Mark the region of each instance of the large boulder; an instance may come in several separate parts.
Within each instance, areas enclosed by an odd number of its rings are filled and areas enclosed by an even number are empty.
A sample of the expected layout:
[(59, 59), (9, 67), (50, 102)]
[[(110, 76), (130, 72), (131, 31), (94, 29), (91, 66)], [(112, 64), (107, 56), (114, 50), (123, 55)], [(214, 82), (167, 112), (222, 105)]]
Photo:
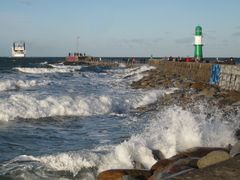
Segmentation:
[(157, 162), (151, 167), (151, 171), (152, 173), (156, 171), (161, 172), (162, 171), (174, 162), (174, 160), (167, 159), (163, 159)]
[(98, 176), (97, 179), (100, 180), (120, 180), (125, 178), (131, 179), (129, 178), (136, 179), (145, 180), (149, 178), (151, 176), (151, 172), (147, 170), (142, 170), (124, 169), (112, 169), (114, 170), (109, 170), (101, 172)]
[(199, 91), (201, 91), (207, 87), (207, 85), (203, 83), (199, 82), (195, 82), (197, 83), (192, 83), (190, 87)]
[[(151, 170), (153, 174), (149, 179), (150, 180), (166, 178), (170, 176), (173, 176), (188, 172), (195, 169), (196, 165), (195, 165), (194, 169), (192, 166), (195, 164), (196, 160), (191, 158), (185, 158), (187, 159), (172, 160), (173, 161), (169, 160), (167, 162), (167, 158), (166, 160), (162, 160), (155, 164), (151, 169)], [(194, 163), (193, 162), (194, 160)]]
[(200, 158), (204, 156), (213, 151), (218, 151), (216, 150), (224, 151), (228, 153), (230, 151), (226, 148), (212, 147), (195, 147), (179, 153), (176, 155), (171, 157), (170, 159), (174, 160), (179, 159), (181, 159), (189, 157), (193, 157)]
[(239, 141), (233, 146), (232, 147), (230, 151), (230, 156), (233, 157), (234, 157), (240, 154), (240, 141)]
[(231, 157), (230, 156), (227, 152), (223, 151), (213, 151), (209, 153), (205, 156), (198, 160), (197, 164), (198, 166), (198, 168), (204, 168), (211, 165), (227, 160)]

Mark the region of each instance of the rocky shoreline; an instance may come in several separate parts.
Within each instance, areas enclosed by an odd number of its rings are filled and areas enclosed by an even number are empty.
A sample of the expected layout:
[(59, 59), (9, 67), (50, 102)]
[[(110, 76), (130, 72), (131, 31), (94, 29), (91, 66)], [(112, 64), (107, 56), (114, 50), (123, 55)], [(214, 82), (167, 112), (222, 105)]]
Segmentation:
[[(156, 157), (157, 163), (153, 165), (150, 170), (134, 169), (125, 169), (109, 170), (102, 172), (98, 175), (98, 180), (117, 179), (125, 180), (144, 179), (152, 180), (159, 179), (238, 179), (240, 176), (240, 140), (235, 145), (223, 148), (219, 147), (212, 148), (208, 147), (196, 147), (179, 153), (174, 156), (167, 159), (161, 156), (161, 152), (153, 152), (154, 157)], [(226, 116), (230, 113), (238, 113), (240, 105), (240, 92), (223, 90), (216, 86), (207, 84), (207, 83), (194, 81), (176, 74), (163, 72), (161, 68), (157, 66), (156, 69), (149, 70), (147, 75), (140, 80), (132, 83), (132, 88), (149, 89), (159, 89), (176, 88), (175, 92), (164, 96), (160, 97), (156, 103), (145, 107), (140, 108), (137, 110), (144, 112), (158, 109), (159, 108), (172, 105), (177, 105), (186, 108), (192, 107), (196, 103), (203, 102), (209, 106), (215, 106), (222, 110)], [(240, 131), (235, 132), (236, 138), (240, 139)]]

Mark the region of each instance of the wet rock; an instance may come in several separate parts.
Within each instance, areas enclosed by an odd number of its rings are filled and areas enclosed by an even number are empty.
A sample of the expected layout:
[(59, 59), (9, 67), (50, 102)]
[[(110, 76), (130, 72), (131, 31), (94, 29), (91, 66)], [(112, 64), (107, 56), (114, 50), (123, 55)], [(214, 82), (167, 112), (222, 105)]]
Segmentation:
[(213, 151), (209, 153), (205, 156), (198, 160), (197, 164), (198, 166), (198, 168), (202, 168), (218, 163), (229, 159), (230, 157), (230, 156), (227, 152), (223, 151)]
[(215, 88), (211, 87), (212, 88), (205, 88), (198, 94), (206, 96), (207, 97), (213, 97), (216, 93), (217, 92)]
[(239, 172), (240, 166), (240, 156), (236, 156), (233, 158), (228, 159), (230, 160), (224, 161), (219, 163), (205, 168), (192, 171), (183, 175), (181, 175), (170, 179), (179, 180), (187, 180), (185, 179), (199, 180), (238, 180), (240, 176), (240, 170)]
[(156, 172), (154, 171), (162, 172), (163, 170), (174, 162), (174, 160), (167, 159), (163, 159), (159, 161), (154, 164), (151, 168), (151, 172)]
[(240, 154), (240, 141), (237, 142), (237, 143), (233, 145), (230, 151), (230, 156), (233, 157), (234, 157)]
[(121, 177), (121, 180), (138, 180), (136, 178), (130, 175), (125, 175)]
[(196, 169), (190, 166), (190, 162), (193, 160), (190, 158), (185, 158), (187, 159), (182, 159), (174, 161), (172, 161), (169, 163), (163, 168), (159, 168), (154, 171), (152, 177), (151, 175), (151, 179), (160, 179), (165, 178), (169, 176), (174, 176), (178, 174), (181, 174), (185, 172), (190, 172), (188, 171)]
[(239, 141), (240, 139), (240, 129), (238, 129), (237, 131), (236, 129), (235, 136)]
[(232, 104), (234, 106), (240, 106), (240, 101), (238, 101)]
[[(182, 159), (175, 161), (175, 162), (168, 166), (169, 167), (165, 169), (164, 172), (167, 172), (172, 174), (181, 172), (182, 171), (188, 169), (192, 169), (194, 168), (190, 167), (190, 162), (192, 162), (192, 159), (190, 158), (185, 158), (187, 159)], [(195, 160), (194, 162), (196, 162)]]
[(224, 98), (220, 101), (219, 102), (220, 104), (227, 105), (225, 104), (230, 105), (238, 105), (238, 101), (240, 101), (240, 92), (233, 91), (229, 91), (221, 93), (220, 97), (221, 96)]
[(161, 151), (157, 150), (152, 150), (152, 152), (154, 159), (158, 161), (159, 160), (164, 159), (164, 156)]
[(146, 168), (142, 163), (135, 161), (133, 163), (134, 165), (134, 169), (146, 169)]
[(207, 86), (205, 84), (200, 82), (195, 82), (197, 83), (192, 83), (190, 87), (199, 91), (201, 91)]
[(196, 148), (191, 148), (183, 152), (178, 153), (177, 155), (171, 157), (170, 159), (172, 160), (181, 159), (189, 157), (201, 158), (202, 157), (213, 151), (224, 151), (228, 153), (230, 151), (226, 148), (210, 147), (194, 147)]
[(144, 170), (140, 170), (124, 169), (113, 169), (115, 170), (110, 170), (104, 171), (99, 174), (97, 178), (99, 180), (115, 180), (123, 178), (130, 178), (140, 179), (144, 180), (149, 178), (151, 175), (150, 171)]

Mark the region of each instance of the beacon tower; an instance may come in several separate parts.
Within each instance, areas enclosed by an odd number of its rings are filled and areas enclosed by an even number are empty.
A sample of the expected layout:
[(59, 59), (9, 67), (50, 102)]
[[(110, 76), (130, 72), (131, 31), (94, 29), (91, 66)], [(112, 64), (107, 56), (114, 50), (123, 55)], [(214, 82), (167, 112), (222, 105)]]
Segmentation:
[(194, 57), (199, 60), (201, 60), (203, 58), (202, 45), (203, 47), (202, 40), (202, 27), (198, 25), (197, 27), (196, 25), (195, 32), (195, 39), (194, 46), (195, 48), (194, 53)]

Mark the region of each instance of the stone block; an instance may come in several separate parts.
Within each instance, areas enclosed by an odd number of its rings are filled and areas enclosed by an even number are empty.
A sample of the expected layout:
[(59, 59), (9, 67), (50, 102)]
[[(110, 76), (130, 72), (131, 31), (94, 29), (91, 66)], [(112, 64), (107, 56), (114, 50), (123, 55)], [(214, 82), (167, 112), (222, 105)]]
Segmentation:
[(227, 160), (231, 157), (230, 156), (227, 152), (223, 151), (213, 151), (209, 153), (205, 156), (198, 160), (197, 164), (198, 166), (198, 168), (204, 168), (211, 165)]

